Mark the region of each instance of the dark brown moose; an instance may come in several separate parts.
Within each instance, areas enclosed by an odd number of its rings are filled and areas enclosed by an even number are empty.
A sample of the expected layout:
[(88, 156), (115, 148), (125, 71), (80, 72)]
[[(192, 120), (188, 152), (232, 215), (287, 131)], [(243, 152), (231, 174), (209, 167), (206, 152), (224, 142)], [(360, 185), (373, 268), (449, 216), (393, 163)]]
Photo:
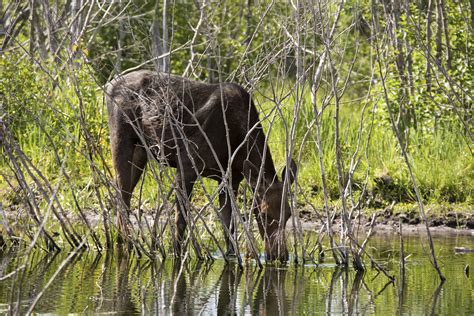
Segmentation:
[[(188, 79), (171, 75), (144, 70), (139, 70), (120, 76), (108, 84), (106, 91), (106, 98), (112, 155), (117, 180), (125, 206), (129, 209), (131, 196), (149, 157), (153, 157), (159, 161), (177, 169), (176, 176), (177, 211), (176, 221), (177, 229), (177, 251), (180, 251), (186, 227), (186, 216), (193, 185), (199, 175), (222, 182), (225, 178), (235, 195), (244, 176), (255, 192), (258, 202), (255, 211), (260, 234), (265, 241), (265, 253), (268, 260), (278, 259), (285, 262), (288, 258), (284, 228), (290, 214), (289, 204), (283, 189), (285, 184), (278, 179), (270, 151), (266, 145), (265, 136), (259, 120), (258, 113), (249, 94), (240, 85), (229, 83), (209, 84), (192, 81)], [(221, 211), (221, 219), (227, 227), (226, 240), (229, 255), (235, 253), (229, 234), (234, 230), (231, 224), (232, 210), (228, 190), (223, 189), (219, 196)], [(290, 174), (289, 182), (293, 182), (296, 171), (296, 164), (292, 160), (290, 171), (283, 170), (283, 180), (285, 174)]]

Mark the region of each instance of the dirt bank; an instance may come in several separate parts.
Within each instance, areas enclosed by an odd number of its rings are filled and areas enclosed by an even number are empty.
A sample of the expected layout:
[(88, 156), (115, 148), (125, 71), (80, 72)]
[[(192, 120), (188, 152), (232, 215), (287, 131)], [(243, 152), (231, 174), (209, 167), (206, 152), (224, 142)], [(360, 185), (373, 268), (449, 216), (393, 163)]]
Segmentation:
[[(400, 220), (403, 226), (402, 230), (404, 235), (409, 235), (426, 234), (425, 224), (421, 222), (419, 213), (415, 207), (409, 208), (405, 207), (402, 209), (394, 207), (381, 210), (364, 210), (357, 214), (354, 213), (352, 217), (352, 224), (359, 226), (359, 230), (368, 231), (371, 224), (372, 216), (375, 216), (375, 224), (373, 230), (378, 234), (385, 234), (398, 233)], [(468, 209), (454, 211), (450, 210), (440, 211), (440, 208), (433, 211), (429, 208), (430, 212), (427, 216), (431, 231), (433, 235), (469, 235), (474, 236), (474, 210)], [(322, 209), (316, 211), (307, 207), (301, 207), (298, 211), (301, 221), (300, 221), (302, 229), (306, 231), (319, 231), (325, 223), (325, 217)], [(7, 217), (3, 219), (0, 213), (0, 235), (8, 230), (5, 225), (10, 227), (21, 228), (26, 223), (23, 221), (29, 218), (29, 213), (24, 209), (17, 207), (9, 207), (4, 210), (3, 215)], [(83, 209), (84, 212), (91, 226), (102, 226), (102, 216), (95, 211), (90, 209)], [(74, 212), (66, 212), (71, 223), (82, 223), (82, 219)], [(340, 215), (335, 215), (333, 222), (334, 231), (339, 231), (341, 220)], [(150, 211), (144, 211), (143, 215), (151, 225), (154, 220), (154, 212)], [(287, 228), (291, 230), (293, 225), (293, 221), (291, 217), (287, 224)], [(131, 216), (131, 221), (133, 225), (138, 225), (135, 216)]]
[[(386, 209), (373, 212), (370, 214), (361, 214), (352, 216), (353, 220), (353, 225), (358, 225), (364, 229), (369, 229), (372, 220), (372, 216), (376, 216), (373, 230), (378, 234), (390, 234), (399, 232), (399, 223), (402, 222), (402, 231), (404, 235), (415, 235), (421, 233), (426, 233), (426, 229), (425, 225), (421, 220), (419, 213), (412, 211), (398, 213), (390, 209)], [(428, 222), (433, 235), (469, 235), (474, 236), (474, 213), (470, 211), (458, 212), (451, 211), (444, 214), (431, 214), (427, 215)], [(314, 230), (319, 231), (325, 222), (325, 217), (316, 216), (314, 212), (300, 211), (301, 225), (303, 230)], [(333, 226), (336, 231), (340, 228), (341, 222), (340, 216), (336, 215), (333, 221)], [(287, 227), (292, 227), (292, 220), (290, 219)]]

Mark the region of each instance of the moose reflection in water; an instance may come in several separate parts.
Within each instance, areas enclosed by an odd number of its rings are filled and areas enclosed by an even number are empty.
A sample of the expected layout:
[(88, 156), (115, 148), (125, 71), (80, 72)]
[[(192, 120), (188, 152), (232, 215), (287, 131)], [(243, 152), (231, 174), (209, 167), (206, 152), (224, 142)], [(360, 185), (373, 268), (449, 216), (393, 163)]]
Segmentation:
[(193, 314), (200, 311), (215, 312), (220, 315), (227, 314), (249, 314), (284, 315), (296, 313), (298, 307), (301, 302), (302, 286), (304, 282), (301, 275), (295, 275), (291, 283), (295, 286), (291, 291), (287, 293), (286, 280), (287, 270), (268, 267), (264, 270), (256, 268), (241, 269), (235, 265), (225, 265), (207, 291), (203, 291), (203, 295), (192, 295), (192, 293), (201, 292), (200, 288), (202, 280), (212, 267), (206, 269), (199, 265), (193, 270), (179, 276), (176, 280), (176, 285), (171, 302), (173, 313), (178, 315)]
[[(231, 220), (238, 212), (235, 208), (235, 197), (240, 183), (245, 177), (255, 193), (257, 200), (255, 214), (260, 234), (264, 240), (266, 259), (287, 261), (288, 255), (285, 238), (285, 225), (291, 214), (284, 185), (285, 177), (289, 176), (289, 183), (293, 182), (296, 172), (296, 165), (292, 159), (289, 171), (284, 170), (280, 182), (274, 164), (256, 108), (248, 92), (238, 85), (230, 83), (206, 84), (163, 73), (142, 70), (132, 72), (115, 79), (107, 85), (106, 98), (113, 163), (122, 199), (128, 212), (132, 193), (149, 159), (155, 159), (160, 163), (177, 169), (175, 183), (177, 205), (175, 250), (177, 254), (181, 254), (186, 226), (192, 226), (189, 203), (194, 183), (203, 177), (213, 179), (223, 184), (219, 193), (220, 211), (219, 216), (224, 226), (228, 254), (235, 254), (237, 245), (233, 237), (234, 225)], [(123, 234), (127, 237), (126, 218), (120, 218), (119, 225)], [(198, 244), (194, 245), (198, 257), (202, 257)]]

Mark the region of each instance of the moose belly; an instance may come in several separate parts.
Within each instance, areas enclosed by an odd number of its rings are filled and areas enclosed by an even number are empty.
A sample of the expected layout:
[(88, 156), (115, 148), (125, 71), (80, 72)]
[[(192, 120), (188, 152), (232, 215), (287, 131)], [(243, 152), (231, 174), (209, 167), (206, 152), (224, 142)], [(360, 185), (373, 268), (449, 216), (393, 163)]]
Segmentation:
[(172, 128), (170, 126), (153, 129), (146, 129), (144, 123), (144, 130), (146, 145), (156, 160), (161, 164), (188, 171), (193, 171), (201, 176), (216, 180), (220, 180), (226, 171), (228, 164), (228, 159), (227, 146), (220, 148), (212, 145), (201, 133), (197, 134), (195, 130), (186, 128), (182, 129)]

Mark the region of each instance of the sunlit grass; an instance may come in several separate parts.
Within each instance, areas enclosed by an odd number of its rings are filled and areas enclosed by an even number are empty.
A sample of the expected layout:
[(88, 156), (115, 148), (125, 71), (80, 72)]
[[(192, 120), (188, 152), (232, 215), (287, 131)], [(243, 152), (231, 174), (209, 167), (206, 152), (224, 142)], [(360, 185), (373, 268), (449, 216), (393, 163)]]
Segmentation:
[[(463, 132), (461, 127), (454, 123), (435, 132), (410, 129), (409, 133), (408, 148), (409, 158), (418, 185), (426, 202), (433, 203), (441, 203), (446, 202), (471, 204), (474, 191), (474, 163), (468, 147), (462, 137)], [(359, 185), (353, 189), (358, 192), (368, 173), (368, 189), (372, 191), (376, 184), (374, 180), (382, 176), (386, 176), (392, 179), (398, 190), (406, 191), (402, 195), (414, 203), (415, 199), (413, 188), (406, 164), (401, 154), (400, 147), (388, 122), (388, 118), (381, 118), (379, 112), (374, 123), (372, 116), (372, 107), (366, 107), (362, 121), (362, 105), (349, 103), (341, 107), (339, 131), (344, 170), (349, 173), (350, 163), (359, 142), (359, 149), (354, 160), (361, 159), (353, 175), (353, 182)], [(314, 115), (309, 94), (301, 102), (301, 110), (296, 129), (295, 150), (292, 155), (294, 159), (301, 157), (298, 179), (304, 193), (310, 193), (313, 199), (320, 203), (323, 199), (315, 126), (309, 131)], [(324, 112), (320, 121), (321, 135), (321, 147), (328, 188), (331, 198), (337, 200), (339, 196), (337, 181), (334, 108), (329, 106)], [(283, 167), (286, 155), (286, 130), (290, 129), (295, 99), (291, 97), (282, 107), (283, 116), (277, 116), (270, 132), (269, 143), (274, 159), (280, 171)], [(265, 101), (262, 106), (265, 111), (270, 112), (274, 104)], [(271, 118), (262, 123), (268, 132)], [(307, 132), (306, 138), (303, 144), (303, 138)], [(361, 132), (359, 141), (359, 131), (361, 127)], [(389, 204), (393, 201), (384, 201)]]
[[(9, 78), (9, 84), (28, 89), (29, 96), (24, 103), (18, 104), (17, 93), (8, 97), (9, 106), (18, 105), (11, 119), (14, 135), (21, 149), (47, 180), (52, 188), (57, 188), (59, 197), (67, 210), (82, 207), (92, 209), (98, 206), (95, 188), (101, 184), (92, 178), (91, 163), (113, 181), (113, 174), (108, 139), (108, 129), (102, 90), (98, 89), (87, 73), (80, 73), (80, 79), (83, 114), (78, 110), (78, 95), (69, 81), (60, 82), (60, 87), (47, 93), (41, 89), (41, 78), (24, 83), (16, 75)], [(388, 177), (393, 181), (395, 193), (387, 196), (401, 199), (396, 202), (414, 202), (413, 187), (396, 139), (387, 119), (370, 100), (367, 107), (363, 110), (363, 100), (356, 101), (343, 99), (341, 103), (339, 132), (344, 172), (349, 172), (350, 163), (359, 142), (359, 150), (354, 157), (359, 163), (353, 175), (354, 197), (358, 197), (368, 173), (367, 186), (368, 192), (373, 192), (379, 177)], [(474, 163), (468, 147), (462, 138), (463, 132), (461, 127), (454, 123), (436, 131), (410, 130), (408, 152), (417, 182), (424, 199), (430, 203), (462, 203), (472, 206), (474, 193)], [(299, 101), (300, 109), (295, 132), (295, 140), (292, 157), (300, 160), (298, 181), (300, 186), (298, 200), (303, 203), (307, 199), (322, 206), (323, 196), (313, 108), (308, 89)], [(291, 127), (296, 99), (293, 94), (281, 103), (279, 112), (274, 110), (275, 104), (259, 95), (253, 95), (260, 112), (265, 130), (269, 133), (269, 145), (279, 175), (284, 167), (289, 134)], [(325, 110), (319, 120), (321, 132), (321, 148), (330, 199), (336, 203), (340, 199), (336, 167), (334, 106), (330, 104)], [(160, 169), (154, 162), (147, 170), (147, 175), (137, 190), (141, 190), (141, 201), (143, 209), (156, 209), (160, 203), (158, 186), (165, 191), (171, 188), (174, 170), (169, 171), (163, 176), (156, 178), (149, 168)], [(12, 166), (6, 156), (1, 158), (2, 172), (0, 179), (0, 191), (7, 206), (13, 201), (18, 183), (11, 171)], [(91, 158), (80, 122), (81, 116), (95, 147)], [(218, 185), (213, 181), (205, 179), (203, 187), (211, 193)], [(203, 189), (196, 185), (195, 196), (202, 197)], [(320, 110), (322, 100), (318, 94), (317, 105)], [(103, 188), (97, 188), (101, 194), (107, 194)], [(387, 200), (382, 203), (388, 205), (393, 201)], [(72, 191), (76, 196), (76, 202), (72, 197)], [(68, 175), (68, 182), (64, 175)]]

